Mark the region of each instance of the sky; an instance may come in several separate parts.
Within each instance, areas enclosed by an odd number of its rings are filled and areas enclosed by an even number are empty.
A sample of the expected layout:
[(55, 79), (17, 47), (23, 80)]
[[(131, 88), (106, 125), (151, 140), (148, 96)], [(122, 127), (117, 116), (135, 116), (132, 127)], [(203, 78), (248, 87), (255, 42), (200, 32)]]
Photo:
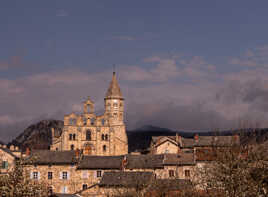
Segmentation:
[(94, 100), (97, 113), (101, 114), (104, 109), (104, 96), (111, 79), (114, 65), (119, 83), (126, 102), (125, 122), (129, 130), (146, 125), (153, 125), (178, 130), (193, 131), (197, 130), (232, 129), (243, 127), (268, 127), (268, 11), (267, 13), (268, 1), (236, 0), (204, 0), (200, 1), (186, 0), (151, 0), (141, 1), (119, 0), (111, 1), (97, 0), (85, 1), (63, 0), (26, 0), (10, 0), (0, 2), (0, 140), (7, 141), (19, 135), (27, 126), (43, 119), (56, 119), (63, 120), (63, 116), (72, 112), (80, 113), (82, 102), (89, 96)]

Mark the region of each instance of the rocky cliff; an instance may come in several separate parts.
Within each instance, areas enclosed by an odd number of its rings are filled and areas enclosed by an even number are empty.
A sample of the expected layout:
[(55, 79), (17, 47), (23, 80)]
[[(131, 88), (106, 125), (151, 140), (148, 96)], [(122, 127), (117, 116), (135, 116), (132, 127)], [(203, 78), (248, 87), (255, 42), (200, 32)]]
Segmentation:
[(62, 131), (63, 125), (63, 121), (59, 120), (43, 120), (39, 122), (31, 125), (27, 128), (17, 137), (9, 143), (18, 146), (24, 150), (28, 147), (32, 149), (48, 149), (51, 143), (52, 139), (51, 132), (51, 128), (55, 128), (55, 135), (60, 135)]

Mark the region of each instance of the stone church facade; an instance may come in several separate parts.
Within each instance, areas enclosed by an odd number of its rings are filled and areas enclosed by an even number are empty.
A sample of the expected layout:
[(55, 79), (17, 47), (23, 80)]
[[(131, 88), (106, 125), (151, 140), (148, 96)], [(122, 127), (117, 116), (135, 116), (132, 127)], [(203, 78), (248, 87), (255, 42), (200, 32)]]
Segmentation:
[(75, 150), (77, 149), (82, 150), (84, 155), (95, 155), (104, 156), (123, 155), (128, 153), (128, 144), (125, 125), (124, 122), (124, 99), (117, 81), (115, 72), (114, 72), (108, 89), (105, 96), (104, 101), (105, 113), (99, 116), (94, 113), (94, 102), (89, 97), (83, 104), (83, 114), (78, 114), (72, 113), (64, 116), (64, 127), (61, 136), (55, 137), (53, 129), (52, 134), (53, 137), (50, 149), (56, 151)]

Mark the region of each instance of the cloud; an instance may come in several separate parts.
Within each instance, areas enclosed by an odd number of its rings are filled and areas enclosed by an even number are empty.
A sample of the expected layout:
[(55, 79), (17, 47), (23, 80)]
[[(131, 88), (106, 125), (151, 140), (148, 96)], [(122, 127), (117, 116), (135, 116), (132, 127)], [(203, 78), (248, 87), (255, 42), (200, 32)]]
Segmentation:
[(61, 9), (57, 10), (56, 16), (59, 17), (65, 17), (69, 16), (69, 13), (64, 9)]
[(268, 67), (268, 46), (264, 45), (266, 46), (257, 47), (250, 49), (246, 50), (240, 57), (233, 57), (229, 59), (230, 64), (242, 66), (251, 67)]
[(26, 64), (23, 63), (23, 58), (20, 56), (13, 56), (8, 59), (9, 60), (0, 61), (0, 70), (5, 70), (13, 68), (17, 68), (22, 67)]
[[(218, 73), (216, 65), (207, 62), (204, 57), (196, 56), (181, 56), (171, 57), (153, 56), (144, 59), (141, 65), (119, 65), (117, 75), (126, 103), (126, 121), (128, 129), (136, 128), (145, 124), (149, 124), (176, 129), (187, 129), (194, 130), (219, 128), (224, 129), (237, 128), (241, 120), (248, 122), (259, 122), (261, 127), (268, 127), (268, 107), (267, 103), (268, 95), (268, 69), (262, 66), (251, 69), (242, 66), (240, 71), (224, 73)], [(0, 79), (0, 108), (0, 138), (7, 140), (13, 138), (27, 126), (32, 123), (45, 118), (63, 119), (64, 114), (81, 111), (82, 101), (90, 96), (95, 103), (96, 113), (101, 113), (104, 108), (103, 99), (112, 76), (112, 71), (87, 72), (75, 69), (57, 71), (50, 71), (42, 73), (38, 73), (12, 79)], [(247, 56), (257, 56), (252, 51), (246, 51)], [(260, 49), (260, 54), (265, 54), (265, 49)]]
[(113, 39), (118, 40), (132, 41), (136, 40), (136, 38), (132, 36), (114, 36)]

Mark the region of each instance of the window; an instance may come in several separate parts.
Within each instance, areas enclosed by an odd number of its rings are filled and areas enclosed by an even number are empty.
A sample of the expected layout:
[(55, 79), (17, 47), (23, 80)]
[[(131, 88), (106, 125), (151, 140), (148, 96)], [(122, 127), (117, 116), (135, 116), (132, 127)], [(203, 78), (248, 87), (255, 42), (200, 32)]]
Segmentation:
[(91, 125), (94, 125), (95, 121), (95, 118), (93, 118), (89, 121), (91, 121)]
[(167, 148), (165, 151), (166, 154), (170, 152), (169, 151)]
[(91, 111), (90, 105), (88, 103), (87, 105), (87, 113), (90, 113)]
[(87, 184), (83, 184), (82, 187), (83, 190), (87, 189)]
[(86, 132), (86, 140), (89, 141), (91, 140), (91, 132), (92, 131), (88, 130)]
[(48, 187), (48, 192), (49, 196), (53, 194), (53, 187), (51, 186)]
[(8, 161), (2, 161), (2, 169), (7, 169), (8, 167)]
[(68, 187), (66, 186), (62, 186), (62, 193), (68, 193)]
[(175, 175), (174, 170), (169, 170), (169, 177), (174, 177)]
[(73, 140), (77, 139), (76, 138), (76, 134), (73, 134)]
[(102, 175), (102, 171), (98, 170), (97, 173), (97, 177), (101, 177)]
[(48, 179), (52, 179), (53, 177), (53, 173), (52, 172), (48, 172)]
[(190, 177), (190, 170), (185, 170), (185, 177)]
[(106, 133), (105, 137), (105, 141), (108, 141), (108, 135)]
[(71, 150), (74, 150), (74, 146), (73, 143), (70, 147)]
[(72, 134), (69, 134), (69, 140), (72, 140), (73, 139)]
[(104, 134), (102, 134), (101, 139), (104, 140), (105, 140), (105, 138)]
[[(103, 126), (104, 124), (105, 126), (105, 119), (103, 119), (101, 121)], [(109, 112), (107, 115), (109, 116)]]
[(69, 119), (69, 124), (72, 125), (72, 118)]
[(103, 145), (103, 152), (106, 152), (106, 145)]
[(116, 108), (119, 106), (117, 105), (119, 104), (115, 103), (112, 105)]
[(83, 124), (86, 125), (87, 125), (87, 119), (85, 118), (83, 118)]
[(38, 180), (39, 176), (38, 177), (39, 173), (37, 172), (33, 172), (33, 179)]
[(62, 171), (62, 179), (68, 179), (68, 172), (64, 171), (63, 173)]
[(82, 173), (82, 177), (83, 179), (87, 179), (88, 178), (88, 174), (87, 171), (83, 171)]
[(76, 125), (76, 119), (72, 119), (73, 125)]

